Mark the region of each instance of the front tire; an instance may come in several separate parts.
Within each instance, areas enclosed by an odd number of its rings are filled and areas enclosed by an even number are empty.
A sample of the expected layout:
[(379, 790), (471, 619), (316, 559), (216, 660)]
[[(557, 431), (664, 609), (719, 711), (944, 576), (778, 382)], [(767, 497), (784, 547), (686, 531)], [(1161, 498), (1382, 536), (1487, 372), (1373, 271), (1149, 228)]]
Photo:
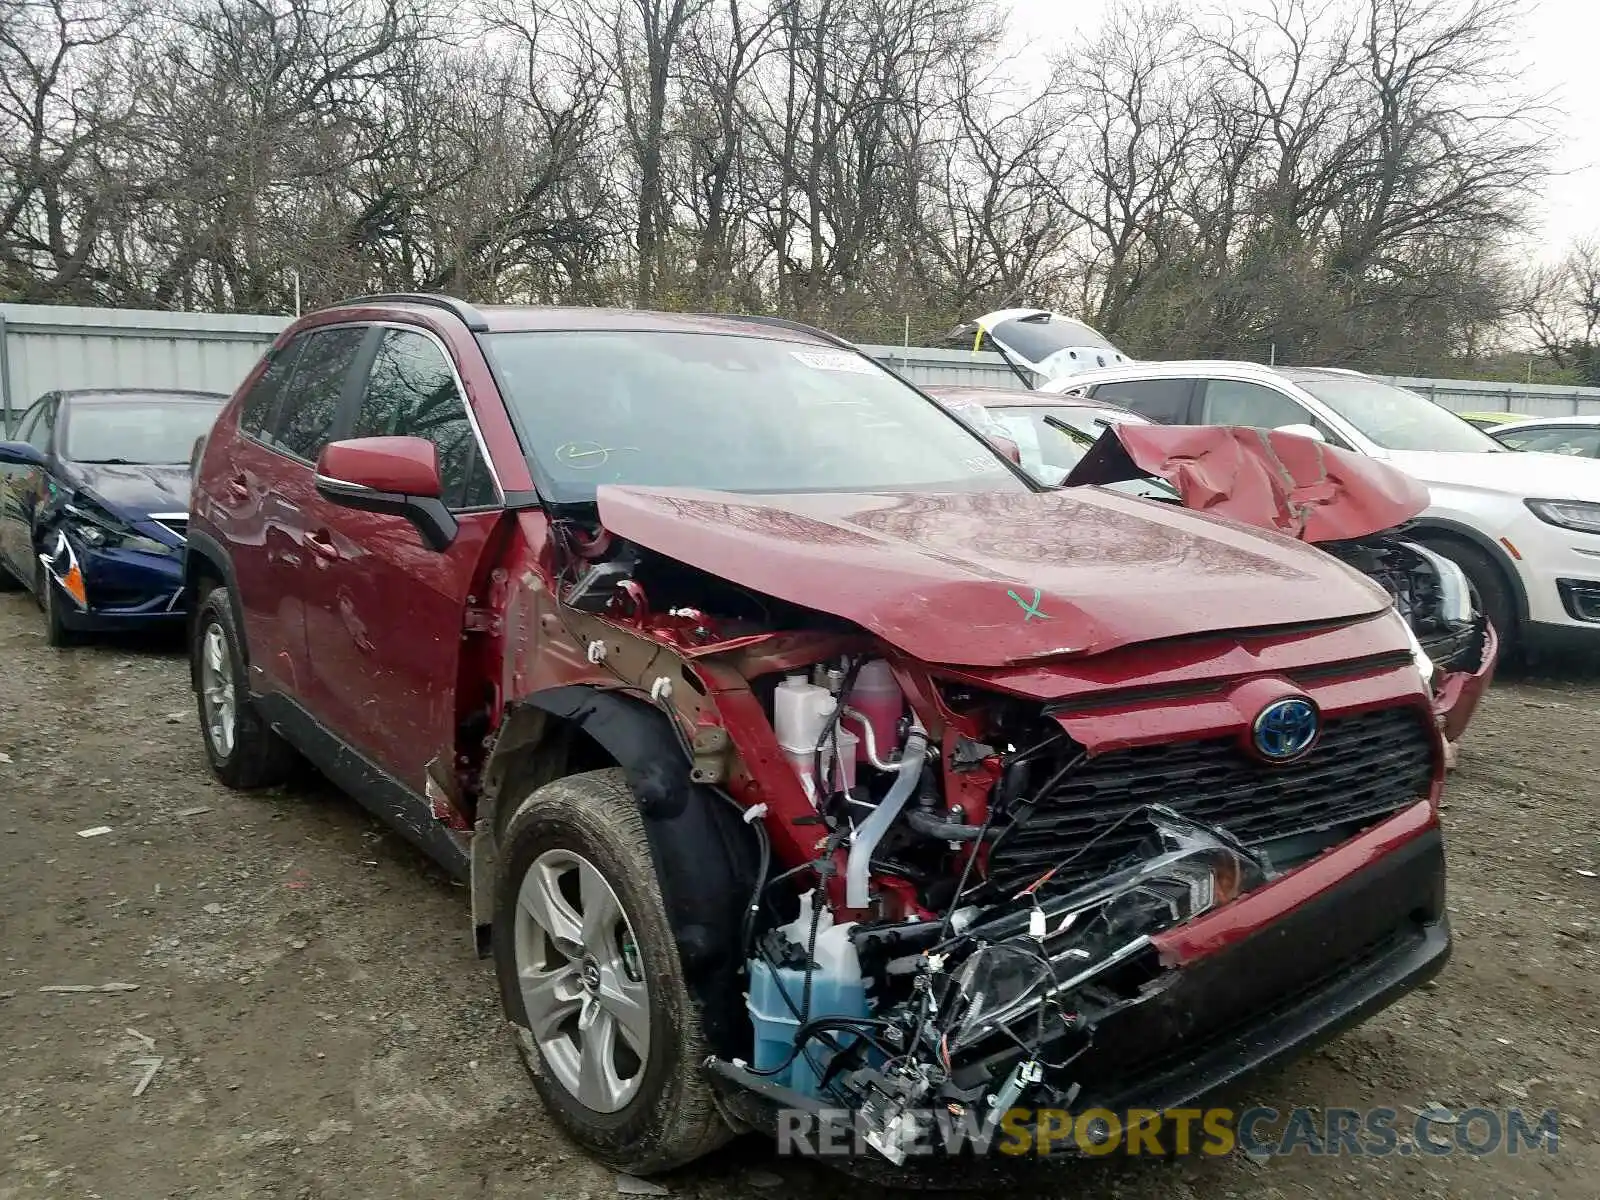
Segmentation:
[(503, 1005), (520, 1054), (550, 1115), (577, 1144), (614, 1169), (640, 1175), (669, 1170), (709, 1153), (733, 1135), (717, 1111), (702, 1065), (708, 1053), (699, 1011), (690, 994), (662, 897), (637, 801), (618, 768), (565, 777), (535, 789), (515, 807), (499, 845), (492, 946)]
[(1427, 541), (1427, 545), (1436, 552), (1456, 563), (1466, 576), (1478, 603), (1494, 628), (1499, 640), (1501, 658), (1506, 661), (1513, 660), (1519, 644), (1521, 632), (1516, 603), (1511, 584), (1501, 567), (1482, 549), (1463, 540), (1449, 538)]
[(221, 783), (238, 790), (258, 789), (285, 782), (296, 763), (295, 751), (260, 717), (249, 693), (240, 638), (233, 616), (230, 592), (219, 586), (210, 591), (200, 605), (192, 626), (191, 663), (201, 730), (209, 766)]
[(47, 644), (53, 648), (61, 649), (71, 647), (80, 641), (80, 633), (65, 624), (61, 598), (58, 594), (59, 587), (47, 571), (41, 570), (40, 590), (38, 598), (45, 619)]

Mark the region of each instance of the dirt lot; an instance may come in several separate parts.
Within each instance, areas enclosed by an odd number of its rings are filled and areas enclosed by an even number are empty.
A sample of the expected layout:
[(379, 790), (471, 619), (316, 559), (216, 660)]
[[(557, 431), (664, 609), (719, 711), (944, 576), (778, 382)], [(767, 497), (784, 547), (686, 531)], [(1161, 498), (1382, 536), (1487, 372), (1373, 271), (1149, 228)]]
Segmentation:
[[(50, 652), (31, 600), (0, 595), (0, 881), (0, 1196), (417, 1197), (547, 1196), (594, 1200), (616, 1193), (615, 1178), (574, 1151), (546, 1123), (500, 1029), (488, 969), (469, 951), (464, 893), (338, 794), (316, 789), (246, 798), (224, 792), (206, 775), (179, 647), (123, 643)], [(1416, 1109), (1519, 1106), (1562, 1110), (1560, 1152), (1470, 1157), (1117, 1160), (1065, 1166), (1038, 1195), (1185, 1198), (1399, 1195), (1511, 1197), (1600, 1196), (1600, 995), (1600, 879), (1579, 872), (1600, 870), (1600, 665), (1501, 683), (1471, 734), (1447, 801), (1457, 953), (1441, 980), (1311, 1058), (1254, 1084), (1237, 1102)], [(753, 1138), (665, 1182), (678, 1197), (878, 1195), (817, 1166), (781, 1159)], [(42, 993), (47, 985), (133, 983), (137, 990), (111, 994)], [(132, 1094), (157, 1056), (162, 1062), (142, 1096)], [(85, 840), (76, 833), (99, 825), (113, 832)]]

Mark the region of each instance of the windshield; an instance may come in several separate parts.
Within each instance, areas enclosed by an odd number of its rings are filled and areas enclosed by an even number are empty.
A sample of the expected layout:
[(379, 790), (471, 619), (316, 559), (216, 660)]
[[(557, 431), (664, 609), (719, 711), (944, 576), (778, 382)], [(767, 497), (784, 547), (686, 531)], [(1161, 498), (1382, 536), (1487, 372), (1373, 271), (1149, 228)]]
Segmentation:
[(1068, 348), (1088, 348), (1115, 351), (1116, 347), (1103, 336), (1085, 324), (1060, 315), (1048, 314), (1035, 317), (1010, 319), (996, 323), (989, 330), (991, 336), (1007, 348), (1033, 363), (1041, 362), (1052, 354)]
[(145, 465), (177, 465), (189, 463), (197, 440), (209, 432), (224, 401), (220, 396), (214, 400), (190, 398), (176, 399), (142, 398), (136, 399), (72, 400), (68, 412), (65, 457), (76, 462)]
[(1371, 379), (1359, 378), (1295, 378), (1296, 383), (1321, 401), (1375, 444), (1387, 450), (1453, 452), (1505, 452), (1505, 448), (1480, 430), (1417, 393)]
[(1027, 487), (997, 453), (911, 387), (858, 353), (803, 343), (737, 335), (626, 331), (552, 331), (491, 334), (483, 338), (541, 483), (556, 503), (592, 501), (599, 485), (619, 484), (752, 492), (1021, 490)]

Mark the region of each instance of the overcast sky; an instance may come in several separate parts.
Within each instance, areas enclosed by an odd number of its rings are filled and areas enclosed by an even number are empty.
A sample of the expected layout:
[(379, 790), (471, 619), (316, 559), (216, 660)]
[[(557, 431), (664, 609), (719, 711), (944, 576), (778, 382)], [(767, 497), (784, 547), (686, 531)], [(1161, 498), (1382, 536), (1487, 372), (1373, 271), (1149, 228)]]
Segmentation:
[[(1527, 19), (1516, 40), (1526, 61), (1526, 82), (1530, 90), (1549, 93), (1552, 106), (1558, 110), (1559, 154), (1552, 167), (1559, 173), (1547, 183), (1540, 198), (1537, 233), (1530, 252), (1543, 258), (1556, 257), (1573, 237), (1600, 234), (1600, 58), (1600, 0), (1525, 0)], [(1041, 49), (1091, 35), (1101, 19), (1107, 0), (998, 0), (1012, 11), (1011, 32), (1018, 45)]]

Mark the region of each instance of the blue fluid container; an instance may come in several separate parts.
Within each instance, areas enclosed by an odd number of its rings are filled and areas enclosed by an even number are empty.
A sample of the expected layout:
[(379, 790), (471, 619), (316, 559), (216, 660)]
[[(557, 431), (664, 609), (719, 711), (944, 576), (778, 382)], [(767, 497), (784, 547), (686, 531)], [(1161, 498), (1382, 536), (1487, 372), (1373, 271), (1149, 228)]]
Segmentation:
[[(786, 991), (795, 1009), (802, 1009), (806, 975), (802, 969), (775, 968), (759, 958), (750, 962), (750, 989), (746, 1000), (754, 1029), (753, 1065), (758, 1071), (775, 1068), (789, 1057), (800, 1022), (783, 998)], [(816, 969), (811, 974), (810, 1020), (834, 1016), (860, 1018), (870, 1016), (864, 981), (859, 976)], [(786, 1071), (771, 1077), (773, 1082), (790, 1087), (802, 1093), (820, 1099), (820, 1070), (825, 1070), (834, 1053), (825, 1042), (814, 1036), (805, 1045), (806, 1054), (797, 1055)], [(841, 1046), (849, 1045), (856, 1035), (832, 1030), (832, 1035)]]

